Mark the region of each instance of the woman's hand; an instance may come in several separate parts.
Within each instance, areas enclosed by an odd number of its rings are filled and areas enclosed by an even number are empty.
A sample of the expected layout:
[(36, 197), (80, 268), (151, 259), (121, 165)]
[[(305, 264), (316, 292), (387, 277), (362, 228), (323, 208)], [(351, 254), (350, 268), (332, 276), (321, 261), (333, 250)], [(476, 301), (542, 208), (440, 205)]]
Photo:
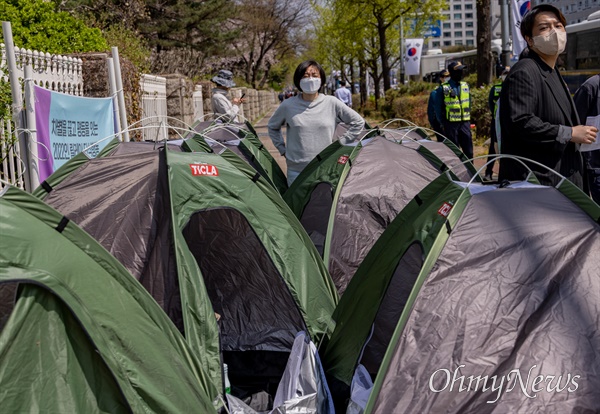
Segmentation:
[(239, 105), (245, 102), (245, 99), (243, 98), (234, 98), (233, 97), (232, 102), (235, 105)]

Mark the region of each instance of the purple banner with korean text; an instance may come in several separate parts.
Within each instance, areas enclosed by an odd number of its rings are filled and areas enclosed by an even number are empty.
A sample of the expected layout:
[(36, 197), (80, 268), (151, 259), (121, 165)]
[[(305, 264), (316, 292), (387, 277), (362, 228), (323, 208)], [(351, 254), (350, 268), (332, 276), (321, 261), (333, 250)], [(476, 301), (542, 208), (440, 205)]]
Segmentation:
[(56, 92), (35, 86), (35, 107), (38, 150), (38, 162), (40, 174), (40, 182), (44, 180), (66, 162), (85, 149), (88, 156), (94, 158), (101, 150), (112, 138), (115, 132), (114, 123), (114, 111), (112, 98), (90, 98), (74, 96)]

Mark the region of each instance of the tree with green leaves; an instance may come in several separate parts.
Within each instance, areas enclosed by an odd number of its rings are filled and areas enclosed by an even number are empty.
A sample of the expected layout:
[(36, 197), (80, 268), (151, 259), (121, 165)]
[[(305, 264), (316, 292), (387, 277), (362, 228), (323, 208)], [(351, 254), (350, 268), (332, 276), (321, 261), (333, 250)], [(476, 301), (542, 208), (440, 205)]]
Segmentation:
[(299, 44), (303, 43), (308, 26), (311, 7), (309, 0), (239, 0), (234, 24), (240, 35), (232, 45), (243, 61), (245, 81), (253, 87), (262, 87), (266, 82), (273, 64), (290, 54), (294, 54)]
[(90, 27), (83, 21), (67, 13), (58, 10), (56, 4), (42, 0), (3, 0), (0, 4), (0, 21), (10, 21), (15, 45), (22, 48), (38, 50), (53, 54), (79, 53), (93, 51), (105, 51), (109, 49), (108, 45), (99, 29)]
[(137, 25), (148, 17), (144, 0), (54, 0), (59, 10), (67, 12), (86, 22), (89, 26), (101, 29), (108, 45), (117, 47), (121, 56), (126, 57), (141, 71), (145, 72), (150, 69), (150, 59), (151, 51), (148, 43), (137, 29)]
[(137, 29), (146, 38), (154, 52), (153, 57), (152, 70), (161, 73), (181, 73), (191, 77), (200, 73), (206, 59), (211, 56), (227, 55), (231, 41), (237, 37), (236, 31), (232, 29), (230, 19), (235, 9), (235, 4), (233, 0), (145, 0), (148, 19), (138, 22)]
[[(372, 53), (372, 47), (376, 46), (379, 57), (380, 77), (383, 81), (384, 90), (390, 89), (391, 85), (390, 71), (395, 59), (400, 55), (399, 33), (400, 18), (403, 17), (405, 23), (411, 19), (414, 23), (413, 33), (405, 29), (407, 36), (419, 36), (427, 22), (441, 17), (441, 12), (446, 2), (445, 0), (419, 0), (415, 1), (407, 0), (329, 0), (325, 7), (334, 10), (337, 14), (343, 13), (347, 21), (354, 23), (361, 27), (370, 27), (368, 33), (375, 33), (376, 39), (376, 45), (369, 41), (365, 44)], [(371, 71), (374, 77), (379, 77), (379, 70), (375, 71), (375, 65), (371, 63)]]

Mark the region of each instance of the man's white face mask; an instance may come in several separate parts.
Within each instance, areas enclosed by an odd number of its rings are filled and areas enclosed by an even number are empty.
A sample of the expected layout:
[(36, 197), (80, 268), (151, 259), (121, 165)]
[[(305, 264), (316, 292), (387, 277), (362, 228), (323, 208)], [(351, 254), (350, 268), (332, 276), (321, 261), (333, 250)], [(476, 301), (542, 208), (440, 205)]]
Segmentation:
[(564, 51), (566, 46), (567, 38), (566, 32), (562, 30), (558, 31), (557, 30), (553, 30), (546, 35), (539, 35), (532, 38), (533, 42), (533, 46), (540, 52), (545, 55), (554, 56), (558, 55)]

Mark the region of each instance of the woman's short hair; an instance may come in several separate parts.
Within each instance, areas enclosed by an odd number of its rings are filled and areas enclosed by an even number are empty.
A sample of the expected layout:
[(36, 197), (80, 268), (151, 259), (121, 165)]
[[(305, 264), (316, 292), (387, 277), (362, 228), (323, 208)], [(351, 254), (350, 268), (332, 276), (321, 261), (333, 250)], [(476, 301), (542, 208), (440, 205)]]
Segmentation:
[(534, 25), (536, 16), (542, 12), (552, 12), (563, 25), (566, 28), (567, 23), (565, 18), (561, 11), (557, 8), (549, 4), (539, 4), (526, 13), (521, 22), (520, 31), (523, 38), (527, 37), (532, 38), (533, 30)]
[(319, 70), (321, 81), (321, 86), (318, 92), (322, 91), (326, 83), (326, 75), (324, 70), (319, 63), (313, 60), (306, 60), (298, 65), (296, 69), (293, 77), (294, 85), (301, 91), (300, 85), (300, 81), (303, 77), (306, 71), (310, 66), (314, 66)]

